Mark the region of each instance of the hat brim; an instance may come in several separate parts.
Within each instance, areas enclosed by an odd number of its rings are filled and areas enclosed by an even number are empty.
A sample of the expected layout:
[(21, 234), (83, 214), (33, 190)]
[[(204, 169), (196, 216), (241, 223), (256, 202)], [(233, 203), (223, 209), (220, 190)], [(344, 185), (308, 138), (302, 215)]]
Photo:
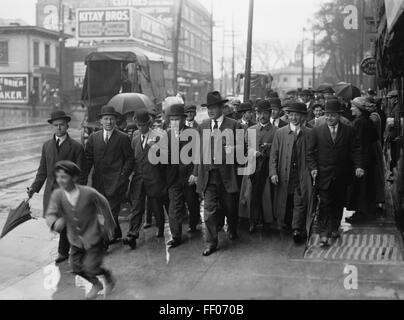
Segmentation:
[(103, 113), (99, 115), (98, 118), (100, 119), (104, 116), (116, 116), (114, 117), (119, 118), (121, 115), (118, 113)]
[(67, 121), (68, 122), (72, 121), (71, 120), (71, 117), (69, 116), (60, 116), (62, 117), (58, 117), (50, 119), (47, 120), (49, 124), (53, 124), (51, 123), (56, 120), (61, 120), (63, 119)]
[(340, 111), (336, 110), (332, 111), (333, 110), (324, 110), (324, 114), (331, 113), (336, 113), (343, 114), (344, 112), (344, 110), (338, 110)]
[(172, 113), (174, 114), (169, 114), (165, 115), (168, 117), (177, 116), (187, 117), (188, 116), (184, 113), (185, 114), (178, 114)]
[(213, 103), (209, 104), (203, 104), (200, 106), (204, 107), (208, 107), (212, 106), (219, 105), (229, 102), (229, 100), (227, 99)]
[(293, 108), (284, 107), (284, 111), (289, 112), (294, 112), (302, 114), (306, 114), (308, 113), (307, 111), (297, 110)]

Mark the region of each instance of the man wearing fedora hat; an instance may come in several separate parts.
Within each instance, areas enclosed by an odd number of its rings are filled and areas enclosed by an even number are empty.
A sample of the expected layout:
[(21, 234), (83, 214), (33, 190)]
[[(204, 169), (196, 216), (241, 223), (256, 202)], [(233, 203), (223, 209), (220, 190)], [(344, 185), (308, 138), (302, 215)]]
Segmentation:
[(353, 177), (352, 173), (354, 168), (356, 177), (361, 178), (364, 174), (362, 167), (361, 145), (355, 133), (353, 128), (344, 124), (339, 120), (343, 111), (340, 102), (334, 98), (326, 101), (325, 110), (326, 123), (314, 128), (310, 137), (307, 156), (307, 163), (320, 198), (320, 204), (318, 220), (320, 235), (320, 244), (328, 247), (330, 238), (339, 238), (339, 228), (343, 215), (343, 209), (346, 203), (347, 188)]
[[(196, 190), (195, 180), (191, 177), (193, 173), (194, 163), (185, 164), (181, 156), (181, 152), (184, 146), (191, 142), (189, 137), (187, 142), (180, 139), (181, 134), (185, 133), (187, 137), (193, 129), (196, 134), (196, 129), (185, 126), (185, 120), (187, 116), (183, 104), (172, 105), (167, 115), (170, 125), (170, 130), (168, 130), (168, 159), (169, 163), (166, 170), (167, 176), (167, 183), (169, 199), (169, 208), (168, 212), (170, 229), (171, 229), (172, 239), (166, 244), (173, 248), (181, 244), (182, 240), (182, 221), (184, 216), (185, 204), (187, 205), (189, 213), (189, 232), (195, 232), (200, 216), (200, 204)], [(173, 143), (176, 139), (177, 147), (174, 147)]]
[(279, 227), (288, 229), (292, 228), (294, 241), (298, 243), (303, 240), (304, 236), (306, 218), (308, 202), (308, 196), (310, 193), (310, 176), (306, 164), (306, 151), (311, 130), (304, 126), (305, 118), (307, 114), (307, 109), (305, 104), (300, 102), (291, 101), (285, 107), (290, 123), (276, 132), (272, 146), (270, 155), (269, 174), (271, 181), (276, 187), (274, 194), (274, 210), (277, 221)]
[[(222, 98), (218, 91), (208, 93), (207, 98), (207, 103), (202, 105), (208, 109), (209, 119), (202, 122), (198, 129), (201, 139), (201, 156), (206, 151), (210, 152), (211, 158), (202, 157), (201, 164), (195, 166), (194, 173), (197, 183), (197, 191), (204, 195), (204, 203), (205, 239), (206, 247), (202, 254), (207, 257), (217, 250), (218, 242), (218, 210), (220, 206), (227, 218), (230, 241), (238, 238), (237, 233), (237, 219), (235, 198), (239, 190), (237, 180), (237, 166), (234, 164), (228, 164), (222, 162), (227, 158), (222, 156), (222, 161), (219, 165), (215, 159), (215, 149), (212, 153), (212, 143), (210, 138), (209, 141), (203, 141), (204, 132), (209, 132), (210, 135), (220, 133), (221, 135), (225, 131), (231, 131), (235, 138), (237, 129), (242, 130), (241, 126), (234, 120), (224, 116), (223, 111), (224, 105), (229, 101)], [(221, 147), (222, 155), (228, 150), (227, 146), (223, 145)], [(237, 143), (233, 140), (233, 147)]]
[(157, 142), (158, 137), (153, 134), (157, 131), (151, 131), (151, 121), (150, 116), (147, 110), (138, 110), (135, 115), (136, 119), (136, 123), (139, 130), (135, 132), (132, 142), (132, 152), (134, 160), (133, 174), (130, 186), (130, 197), (132, 202), (131, 217), (129, 225), (129, 230), (127, 236), (124, 240), (124, 244), (129, 245), (132, 249), (136, 249), (136, 241), (139, 237), (139, 234), (145, 209), (146, 197), (151, 210), (155, 217), (157, 228), (158, 228), (157, 237), (161, 238), (164, 237), (164, 198), (166, 195), (165, 168), (160, 164), (154, 165), (149, 160), (149, 151), (152, 144)]
[[(77, 141), (71, 138), (68, 133), (70, 118), (63, 110), (52, 112), (48, 122), (52, 127), (53, 131), (53, 137), (43, 144), (40, 164), (34, 182), (27, 190), (28, 196), (32, 197), (34, 193), (38, 193), (46, 180), (46, 183), (43, 200), (43, 212), (45, 213), (49, 203), (50, 196), (53, 190), (58, 188), (53, 168), (58, 161), (65, 160), (70, 160), (79, 166), (82, 170), (86, 170), (86, 164), (83, 146)], [(56, 259), (57, 263), (67, 260), (70, 247), (67, 237), (66, 228), (60, 234), (58, 251), (59, 255)], [(87, 180), (84, 174), (80, 174), (79, 184), (86, 184)]]
[(133, 166), (133, 154), (130, 143), (129, 137), (124, 133), (119, 131), (116, 127), (116, 123), (121, 114), (116, 112), (114, 106), (102, 106), (99, 118), (103, 129), (90, 135), (85, 149), (85, 153), (88, 165), (86, 174), (88, 175), (92, 167), (94, 167), (92, 179), (92, 184), (94, 188), (108, 199), (116, 225), (115, 235), (112, 244), (122, 237), (122, 232), (118, 221), (121, 203), (125, 196)]
[(270, 123), (274, 126), (278, 128), (280, 128), (284, 127), (288, 125), (288, 122), (285, 121), (280, 118), (281, 110), (281, 100), (278, 98), (273, 98), (269, 100), (271, 109), (271, 112)]

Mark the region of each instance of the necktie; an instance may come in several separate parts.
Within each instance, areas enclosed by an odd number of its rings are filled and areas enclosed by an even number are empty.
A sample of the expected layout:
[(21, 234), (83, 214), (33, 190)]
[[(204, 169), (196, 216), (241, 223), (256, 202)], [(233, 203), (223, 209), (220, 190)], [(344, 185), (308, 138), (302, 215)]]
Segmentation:
[(332, 138), (333, 142), (335, 142), (337, 134), (336, 129), (336, 127), (330, 127), (332, 128), (331, 133)]
[(142, 149), (146, 148), (145, 147), (145, 144), (146, 136), (144, 135), (141, 136), (141, 141)]
[(59, 153), (60, 145), (60, 139), (57, 138), (56, 140), (56, 144), (57, 150)]
[(213, 130), (218, 129), (219, 129), (218, 122), (217, 120), (214, 120), (214, 124), (215, 122), (213, 129)]
[(107, 133), (105, 136), (105, 144), (108, 144), (109, 138)]

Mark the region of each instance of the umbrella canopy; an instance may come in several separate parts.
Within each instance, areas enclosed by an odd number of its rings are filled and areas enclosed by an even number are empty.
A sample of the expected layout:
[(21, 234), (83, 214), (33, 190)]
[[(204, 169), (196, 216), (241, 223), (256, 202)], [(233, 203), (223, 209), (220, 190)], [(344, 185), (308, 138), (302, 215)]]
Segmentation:
[(333, 88), (332, 84), (326, 83), (322, 83), (324, 84), (320, 84), (315, 91), (317, 92), (324, 93), (333, 93), (335, 92)]
[(149, 111), (153, 111), (155, 108), (155, 106), (148, 96), (138, 93), (122, 93), (116, 95), (109, 101), (107, 105), (115, 108), (115, 110), (123, 115), (142, 109), (146, 109)]
[(361, 95), (360, 89), (356, 87), (349, 83), (340, 83), (333, 87), (337, 97), (338, 96), (344, 98), (345, 101), (348, 102), (352, 100), (357, 97), (360, 97)]
[(0, 238), (2, 238), (9, 232), (21, 224), (31, 219), (32, 219), (30, 207), (29, 203), (29, 199), (21, 202), (19, 206), (15, 209), (11, 210), (8, 216), (5, 224), (2, 231)]

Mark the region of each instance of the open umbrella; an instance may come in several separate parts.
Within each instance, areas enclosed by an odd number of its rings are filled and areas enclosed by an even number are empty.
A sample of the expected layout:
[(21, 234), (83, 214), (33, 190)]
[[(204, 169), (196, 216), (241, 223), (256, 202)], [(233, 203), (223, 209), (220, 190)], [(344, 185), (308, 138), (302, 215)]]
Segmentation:
[(334, 93), (334, 90), (332, 84), (327, 83), (323, 83), (321, 84), (317, 87), (315, 91), (321, 93)]
[(31, 212), (29, 203), (29, 199), (21, 202), (19, 206), (15, 209), (12, 209), (9, 214), (7, 218), (6, 222), (3, 228), (0, 238), (2, 238), (9, 232), (21, 224), (33, 218), (31, 215)]
[(351, 101), (352, 100), (357, 97), (360, 97), (361, 95), (360, 89), (356, 87), (349, 83), (340, 83), (336, 85), (335, 85), (333, 89), (334, 89), (336, 96), (342, 97), (347, 102)]
[(107, 106), (114, 106), (115, 110), (123, 115), (142, 109), (146, 109), (149, 111), (153, 111), (155, 108), (155, 106), (148, 96), (138, 93), (123, 93), (115, 95), (108, 103)]

